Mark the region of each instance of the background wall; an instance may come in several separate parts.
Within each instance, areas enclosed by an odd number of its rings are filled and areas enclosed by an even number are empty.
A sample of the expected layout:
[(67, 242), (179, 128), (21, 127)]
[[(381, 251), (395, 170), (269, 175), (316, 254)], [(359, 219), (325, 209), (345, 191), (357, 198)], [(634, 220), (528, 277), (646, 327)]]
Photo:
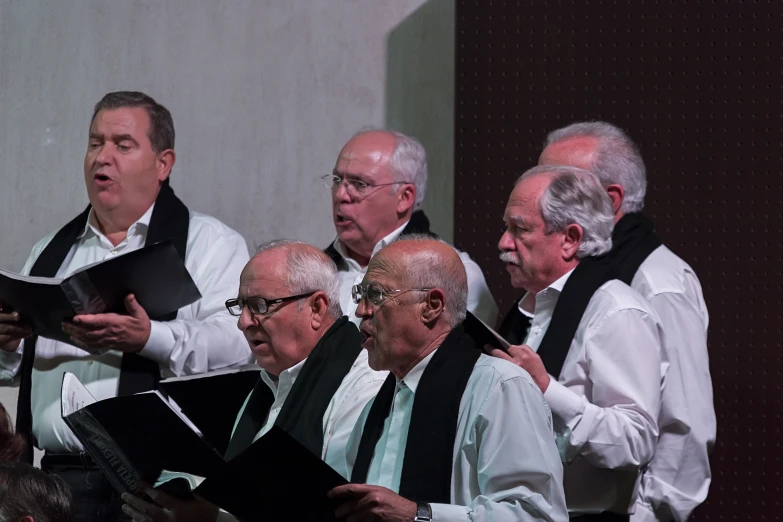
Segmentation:
[(576, 121), (604, 119), (625, 128), (639, 145), (647, 165), (650, 184), (645, 207), (664, 243), (688, 262), (699, 275), (710, 314), (709, 349), (718, 427), (717, 444), (711, 456), (713, 479), (707, 503), (696, 510), (693, 520), (755, 521), (780, 519), (781, 467), (783, 339), (783, 272), (779, 267), (783, 229), (780, 135), (783, 114), (780, 58), (783, 47), (783, 4), (778, 0), (759, 1), (715, 0), (711, 2), (562, 1), (552, 2), (459, 0), (457, 4), (456, 97), (455, 241), (480, 263), (503, 313), (520, 294), (510, 286), (508, 276), (497, 256), (504, 207), (517, 176), (536, 163), (547, 132)]
[[(359, 126), (388, 124), (420, 137), (430, 153), (431, 190), (424, 205), (438, 234), (452, 238), (454, 54), (454, 0), (229, 0), (134, 0), (125, 2), (78, 0), (70, 2), (0, 1), (0, 268), (20, 270), (33, 244), (47, 232), (65, 223), (87, 204), (82, 167), (92, 106), (108, 91), (141, 89), (169, 108), (175, 120), (177, 161), (171, 179), (174, 190), (192, 209), (214, 215), (242, 233), (251, 246), (276, 237), (292, 237), (325, 246), (334, 238), (329, 193), (318, 178), (331, 171), (340, 148)], [(0, 401), (14, 408), (16, 398), (0, 389)]]

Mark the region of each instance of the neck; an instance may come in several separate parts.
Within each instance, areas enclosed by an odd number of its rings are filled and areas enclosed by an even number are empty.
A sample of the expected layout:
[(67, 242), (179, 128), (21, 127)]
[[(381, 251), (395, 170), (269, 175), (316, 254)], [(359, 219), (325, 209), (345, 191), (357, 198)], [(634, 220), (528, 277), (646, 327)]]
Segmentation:
[(363, 244), (351, 245), (342, 243), (346, 250), (347, 255), (356, 262), (363, 268), (368, 265), (376, 245), (384, 238), (410, 221), (412, 213), (409, 211), (403, 215), (399, 215), (395, 222), (387, 226), (377, 234), (376, 239), (371, 242), (367, 242)]
[(95, 224), (98, 228), (114, 246), (122, 242), (127, 237), (127, 232), (131, 225), (140, 219), (143, 214), (133, 217), (126, 215), (119, 215), (118, 213), (102, 211), (94, 207), (93, 215), (95, 219)]
[(570, 261), (565, 262), (558, 271), (550, 276), (544, 284), (535, 290), (530, 290), (528, 293), (534, 297), (539, 293), (550, 286), (556, 281), (575, 268), (579, 263), (578, 259), (575, 258)]
[(417, 355), (410, 361), (406, 365), (391, 371), (397, 378), (401, 380), (418, 364), (441, 345), (452, 330), (446, 331), (435, 334), (429, 339), (425, 339), (425, 342), (421, 348), (417, 351)]

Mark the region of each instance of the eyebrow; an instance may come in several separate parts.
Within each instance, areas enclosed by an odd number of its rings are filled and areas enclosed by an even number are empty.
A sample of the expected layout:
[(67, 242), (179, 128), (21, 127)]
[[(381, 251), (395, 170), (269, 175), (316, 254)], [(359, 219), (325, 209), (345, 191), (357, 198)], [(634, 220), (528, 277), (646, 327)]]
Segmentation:
[(341, 178), (354, 179), (362, 181), (367, 183), (371, 183), (373, 181), (370, 177), (363, 174), (352, 174), (341, 172), (336, 169), (334, 169), (332, 174)]
[[(118, 143), (124, 141), (130, 141), (136, 145), (139, 143), (129, 134), (120, 134), (118, 135), (112, 135), (108, 138), (113, 142)], [(91, 132), (89, 138), (91, 140), (104, 140), (106, 137), (102, 134)]]
[(529, 226), (529, 225), (522, 217), (518, 216), (508, 216), (507, 221), (512, 223), (518, 227), (525, 228)]

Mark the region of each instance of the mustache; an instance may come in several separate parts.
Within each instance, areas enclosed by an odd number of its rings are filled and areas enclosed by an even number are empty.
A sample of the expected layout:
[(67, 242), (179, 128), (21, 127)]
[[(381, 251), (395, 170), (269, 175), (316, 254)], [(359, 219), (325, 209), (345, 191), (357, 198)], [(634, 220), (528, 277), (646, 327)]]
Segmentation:
[(503, 252), (499, 254), (499, 256), (500, 260), (506, 263), (510, 263), (512, 264), (519, 265), (519, 261), (517, 257), (511, 252)]

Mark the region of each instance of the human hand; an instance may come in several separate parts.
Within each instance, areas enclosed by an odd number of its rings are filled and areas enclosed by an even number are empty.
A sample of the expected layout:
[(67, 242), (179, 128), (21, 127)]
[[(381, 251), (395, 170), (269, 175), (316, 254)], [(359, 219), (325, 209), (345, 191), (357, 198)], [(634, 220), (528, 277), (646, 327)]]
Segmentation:
[(551, 378), (547, 372), (539, 355), (527, 345), (513, 345), (508, 348), (508, 353), (498, 349), (490, 349), (489, 355), (507, 360), (517, 365), (528, 372), (543, 394), (548, 387)]
[(156, 503), (152, 504), (128, 493), (122, 494), (121, 498), (125, 503), (122, 507), (123, 512), (135, 522), (216, 522), (219, 508), (197, 496), (187, 500), (180, 500), (160, 491), (153, 489), (148, 489), (144, 492)]
[(146, 312), (136, 300), (134, 295), (130, 294), (125, 299), (125, 306), (129, 315), (123, 315), (111, 313), (101, 314), (89, 314), (77, 315), (70, 321), (63, 321), (62, 326), (63, 332), (69, 335), (73, 344), (91, 351), (104, 350), (115, 350), (136, 353), (141, 351), (149, 339), (151, 328), (151, 322)]
[(373, 521), (396, 522), (410, 522), (415, 518), (417, 510), (416, 503), (400, 496), (389, 489), (383, 487), (364, 484), (347, 484), (333, 489), (328, 494), (328, 498), (344, 501), (335, 512), (335, 516), (348, 522), (369, 522)]
[(0, 349), (8, 352), (12, 352), (16, 351), (22, 339), (26, 338), (33, 334), (33, 326), (22, 318), (18, 312), (13, 311), (6, 305), (0, 302)]

